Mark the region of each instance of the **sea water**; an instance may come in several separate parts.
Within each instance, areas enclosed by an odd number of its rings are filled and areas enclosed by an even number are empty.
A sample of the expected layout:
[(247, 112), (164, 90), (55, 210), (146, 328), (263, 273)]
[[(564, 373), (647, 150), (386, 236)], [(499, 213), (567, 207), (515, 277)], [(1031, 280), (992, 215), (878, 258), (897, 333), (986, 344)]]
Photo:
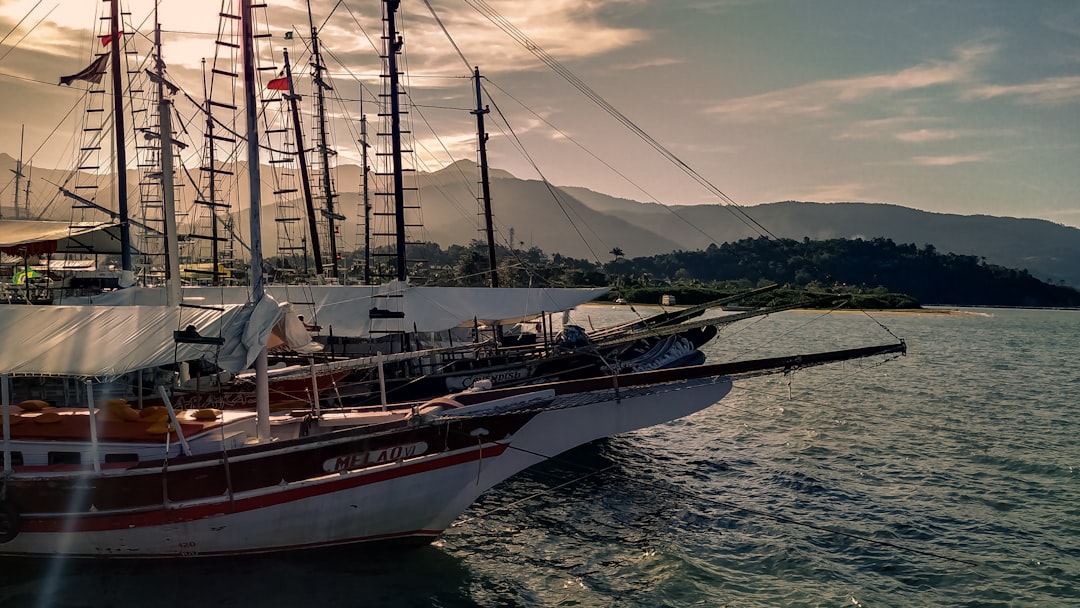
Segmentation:
[[(0, 565), (0, 606), (463, 606), (711, 606), (753, 607), (1079, 606), (1080, 599), (1080, 427), (1075, 423), (1080, 395), (1080, 311), (967, 309), (954, 313), (785, 313), (728, 327), (706, 349), (712, 362), (818, 351), (906, 339), (908, 356), (846, 363), (739, 381), (724, 401), (689, 418), (584, 446), (516, 477), (488, 493), (433, 545), (406, 551), (364, 547), (293, 556), (137, 565), (64, 561), (33, 567), (7, 561)], [(628, 309), (591, 306), (575, 312), (574, 322), (598, 326), (634, 315)]]

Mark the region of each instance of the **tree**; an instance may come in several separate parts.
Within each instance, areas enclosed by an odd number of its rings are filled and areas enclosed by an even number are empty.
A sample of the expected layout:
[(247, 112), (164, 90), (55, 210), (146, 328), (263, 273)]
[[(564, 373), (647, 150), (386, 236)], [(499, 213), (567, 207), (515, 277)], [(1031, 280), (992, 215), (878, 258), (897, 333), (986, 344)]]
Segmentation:
[(624, 251), (619, 247), (615, 247), (609, 252), (615, 257), (613, 258), (617, 259), (624, 257)]

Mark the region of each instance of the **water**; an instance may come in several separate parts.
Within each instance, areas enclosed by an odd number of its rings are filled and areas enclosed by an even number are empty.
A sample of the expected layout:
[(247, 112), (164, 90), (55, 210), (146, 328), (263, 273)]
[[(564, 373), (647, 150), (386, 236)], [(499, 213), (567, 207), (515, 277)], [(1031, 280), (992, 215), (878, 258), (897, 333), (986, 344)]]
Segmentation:
[[(1080, 606), (1080, 440), (1074, 419), (1080, 387), (1080, 312), (967, 309), (962, 315), (786, 313), (726, 331), (707, 348), (712, 360), (807, 352), (890, 341), (878, 321), (909, 342), (910, 355), (882, 364), (877, 360), (822, 367), (781, 376), (740, 381), (725, 401), (689, 418), (583, 447), (499, 486), (480, 501), (434, 545), (408, 551), (362, 548), (299, 556), (152, 565), (55, 562), (46, 567), (9, 562), (0, 565), (0, 606), (422, 606), (445, 607), (492, 606), (740, 606)], [(626, 308), (588, 307), (587, 314), (597, 326), (627, 313)]]

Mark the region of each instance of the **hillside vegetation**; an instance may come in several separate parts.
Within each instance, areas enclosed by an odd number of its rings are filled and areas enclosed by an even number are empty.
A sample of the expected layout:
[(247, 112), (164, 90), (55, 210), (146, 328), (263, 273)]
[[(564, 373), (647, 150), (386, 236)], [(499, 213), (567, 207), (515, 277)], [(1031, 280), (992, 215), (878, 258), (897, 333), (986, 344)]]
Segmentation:
[[(886, 238), (806, 240), (756, 238), (695, 250), (626, 259), (617, 247), (612, 252), (615, 258), (599, 267), (594, 263), (557, 254), (549, 256), (538, 248), (499, 251), (499, 277), (501, 286), (557, 285), (564, 286), (613, 285), (611, 298), (622, 297), (631, 301), (655, 303), (661, 294), (674, 294), (682, 305), (702, 302), (764, 284), (777, 283), (798, 291), (855, 294), (858, 306), (868, 308), (914, 307), (923, 304), (1046, 307), (1080, 307), (1080, 291), (1061, 285), (1051, 285), (1032, 276), (1028, 271), (1006, 268), (973, 256), (939, 252), (931, 245), (897, 244)], [(446, 251), (431, 243), (413, 252), (427, 261), (411, 278), (414, 282), (444, 285), (487, 285), (486, 249), (474, 241), (470, 246), (453, 246)]]

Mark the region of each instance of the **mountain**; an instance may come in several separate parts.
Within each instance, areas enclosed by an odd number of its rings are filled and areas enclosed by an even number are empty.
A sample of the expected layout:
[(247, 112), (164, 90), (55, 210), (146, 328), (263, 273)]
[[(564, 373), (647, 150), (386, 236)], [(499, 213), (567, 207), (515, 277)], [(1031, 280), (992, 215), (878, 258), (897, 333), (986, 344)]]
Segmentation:
[[(978, 256), (990, 263), (1028, 271), (1043, 281), (1080, 286), (1080, 230), (1043, 220), (933, 213), (884, 203), (822, 203), (787, 201), (742, 207), (752, 222), (730, 207), (719, 205), (665, 206), (605, 195), (579, 187), (550, 187), (542, 181), (520, 179), (494, 168), (489, 174), (499, 242), (508, 243), (513, 228), (514, 247), (538, 247), (546, 252), (592, 260), (609, 261), (609, 251), (618, 246), (628, 258), (683, 250), (692, 250), (761, 235), (751, 227), (756, 222), (776, 237), (797, 239), (888, 238), (899, 244), (932, 245), (941, 252)], [(481, 236), (476, 198), (478, 169), (471, 161), (459, 161), (436, 172), (417, 172), (425, 231), (422, 238), (443, 245), (464, 244)], [(33, 168), (33, 210), (38, 210), (51, 199), (49, 218), (69, 218), (69, 203), (53, 194), (66, 172)], [(341, 165), (337, 172), (338, 207), (347, 217), (351, 235), (359, 212), (361, 171), (354, 165)], [(263, 168), (263, 234), (274, 235), (275, 207), (269, 168)], [(246, 180), (241, 179), (232, 196), (237, 214), (246, 209)], [(3, 182), (4, 217), (10, 217), (12, 196), (9, 182)], [(8, 176), (16, 160), (0, 153), (0, 172)], [(181, 199), (189, 199), (194, 191), (189, 185), (182, 190)], [(136, 173), (130, 172), (129, 184), (137, 184)], [(267, 237), (266, 245), (272, 249), (276, 239)]]
[[(939, 252), (981, 257), (991, 264), (1027, 270), (1040, 279), (1080, 287), (1080, 230), (1043, 220), (976, 215), (972, 216), (928, 212), (885, 203), (820, 203), (788, 201), (741, 207), (752, 220), (746, 220), (731, 207), (719, 205), (667, 206), (614, 197), (577, 187), (558, 187), (560, 208), (543, 182), (517, 179), (502, 171), (491, 180), (493, 205), (499, 226), (515, 228), (516, 238), (549, 252), (593, 260), (592, 252), (605, 261), (613, 247), (620, 247), (627, 257), (647, 256), (678, 250), (704, 250), (707, 246), (761, 235), (750, 226), (755, 222), (779, 238), (822, 240), (836, 238), (888, 238), (899, 244), (933, 245)], [(461, 190), (454, 190), (460, 205), (476, 205), (468, 184), (450, 174), (477, 175), (475, 165), (463, 160), (454, 167), (421, 176), (425, 221), (440, 228), (431, 232), (433, 240), (445, 245), (477, 238), (476, 224), (449, 213), (446, 197), (452, 178)], [(598, 236), (601, 243), (585, 247), (577, 233), (587, 238)]]

